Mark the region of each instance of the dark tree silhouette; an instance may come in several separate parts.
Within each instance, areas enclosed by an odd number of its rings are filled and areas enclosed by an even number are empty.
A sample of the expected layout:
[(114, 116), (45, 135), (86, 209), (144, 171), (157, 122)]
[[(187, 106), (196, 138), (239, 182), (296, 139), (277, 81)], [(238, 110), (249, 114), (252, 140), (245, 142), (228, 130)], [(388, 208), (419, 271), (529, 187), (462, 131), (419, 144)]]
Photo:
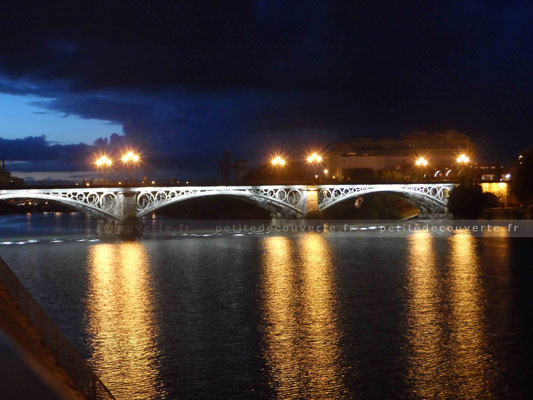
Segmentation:
[(512, 192), (520, 202), (533, 202), (533, 149), (529, 149), (521, 153), (512, 173), (511, 188)]
[(480, 218), (488, 204), (487, 200), (487, 196), (483, 193), (481, 185), (470, 182), (463, 181), (450, 192), (448, 203), (448, 210), (452, 213), (455, 218), (474, 219)]

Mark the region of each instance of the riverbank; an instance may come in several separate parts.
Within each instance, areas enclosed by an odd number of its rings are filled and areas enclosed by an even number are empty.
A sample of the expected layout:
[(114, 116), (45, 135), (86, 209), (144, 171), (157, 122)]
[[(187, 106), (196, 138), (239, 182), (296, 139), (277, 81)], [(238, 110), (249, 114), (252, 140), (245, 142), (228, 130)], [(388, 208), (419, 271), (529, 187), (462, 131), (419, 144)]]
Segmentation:
[[(74, 383), (63, 368), (57, 364), (55, 359), (51, 352), (48, 348), (41, 344), (41, 339), (38, 333), (32, 326), (26, 316), (21, 313), (17, 308), (15, 302), (9, 295), (5, 286), (0, 281), (0, 331), (4, 332), (18, 348), (19, 352), (24, 362), (32, 368), (43, 382), (54, 390), (61, 398), (68, 399), (85, 399), (82, 394), (76, 387)], [(26, 388), (21, 387), (17, 398), (20, 398)], [(3, 397), (7, 394), (3, 392)]]

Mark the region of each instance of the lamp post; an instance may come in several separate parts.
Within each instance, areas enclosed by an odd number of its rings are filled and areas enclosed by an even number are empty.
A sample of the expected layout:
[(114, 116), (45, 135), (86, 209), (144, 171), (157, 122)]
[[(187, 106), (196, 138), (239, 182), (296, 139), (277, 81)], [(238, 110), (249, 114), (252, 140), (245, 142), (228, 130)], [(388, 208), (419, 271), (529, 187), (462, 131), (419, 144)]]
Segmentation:
[(313, 166), (313, 173), (315, 176), (315, 180), (316, 180), (318, 176), (317, 169), (318, 171), (318, 166), (322, 163), (323, 159), (323, 157), (314, 151), (313, 153), (308, 156), (307, 158), (307, 162)]
[(136, 154), (131, 151), (129, 151), (123, 155), (121, 160), (124, 164), (128, 166), (129, 170), (129, 181), (130, 187), (133, 183), (133, 167), (138, 164), (139, 160), (140, 162), (140, 157)]
[(421, 169), (426, 170), (429, 164), (427, 160), (424, 157), (420, 157), (416, 159), (415, 164), (415, 165)]
[(469, 172), (473, 172), (468, 168), (470, 165), (470, 159), (467, 155), (463, 153), (458, 156), (456, 160), (457, 164), (459, 164), (462, 168), (459, 170), (458, 175), (463, 171), (466, 170), (466, 176), (464, 175), (462, 176), (466, 179), (470, 179), (473, 178), (471, 173)]
[(106, 170), (112, 166), (112, 160), (105, 155), (103, 155), (96, 160), (95, 163), (97, 170), (102, 169), (103, 179), (103, 183), (105, 186), (106, 182)]
[(276, 171), (276, 179), (279, 183), (279, 178), (280, 168), (282, 168), (284, 167), (286, 163), (284, 159), (280, 156), (279, 155), (272, 158), (271, 163), (274, 167)]

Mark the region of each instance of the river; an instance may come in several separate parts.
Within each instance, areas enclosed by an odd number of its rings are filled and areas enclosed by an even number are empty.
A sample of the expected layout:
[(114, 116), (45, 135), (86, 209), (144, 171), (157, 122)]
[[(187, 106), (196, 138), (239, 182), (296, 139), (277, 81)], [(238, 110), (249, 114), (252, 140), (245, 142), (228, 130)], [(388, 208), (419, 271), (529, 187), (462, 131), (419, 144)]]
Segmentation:
[(377, 237), (360, 232), (348, 234), (305, 232), (288, 235), (272, 233), (191, 235), (177, 234), (133, 240), (102, 239), (95, 232), (95, 221), (78, 214), (0, 216), (0, 254), (66, 335), (70, 338), (107, 386), (120, 399), (362, 398), (367, 399), (398, 398), (424, 399), (429, 398), (513, 399), (524, 398), (533, 367), (530, 356), (533, 320), (532, 306), (531, 239), (511, 238), (504, 233), (496, 237), (476, 237), (465, 231), (437, 234), (419, 231), (403, 237)]

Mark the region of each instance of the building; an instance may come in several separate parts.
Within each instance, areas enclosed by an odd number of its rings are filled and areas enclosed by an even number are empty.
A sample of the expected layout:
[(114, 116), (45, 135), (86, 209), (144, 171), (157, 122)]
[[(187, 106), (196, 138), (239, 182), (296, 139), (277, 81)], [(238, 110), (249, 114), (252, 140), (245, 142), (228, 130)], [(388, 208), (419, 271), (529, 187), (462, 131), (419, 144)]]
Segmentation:
[(418, 131), (404, 135), (400, 139), (390, 138), (359, 138), (352, 141), (336, 144), (333, 151), (328, 154), (328, 164), (333, 175), (342, 180), (358, 178), (364, 176), (375, 176), (376, 172), (391, 171), (405, 171), (413, 168), (417, 159), (423, 157), (431, 167), (438, 168), (453, 167), (457, 162), (457, 157), (461, 154), (471, 155), (474, 146), (469, 137), (454, 130), (446, 130), (433, 133), (428, 133), (424, 131)]
[(2, 160), (2, 165), (0, 171), (0, 186), (20, 186), (24, 184), (24, 180), (20, 178), (14, 177), (12, 176), (10, 172), (6, 170), (5, 160)]

